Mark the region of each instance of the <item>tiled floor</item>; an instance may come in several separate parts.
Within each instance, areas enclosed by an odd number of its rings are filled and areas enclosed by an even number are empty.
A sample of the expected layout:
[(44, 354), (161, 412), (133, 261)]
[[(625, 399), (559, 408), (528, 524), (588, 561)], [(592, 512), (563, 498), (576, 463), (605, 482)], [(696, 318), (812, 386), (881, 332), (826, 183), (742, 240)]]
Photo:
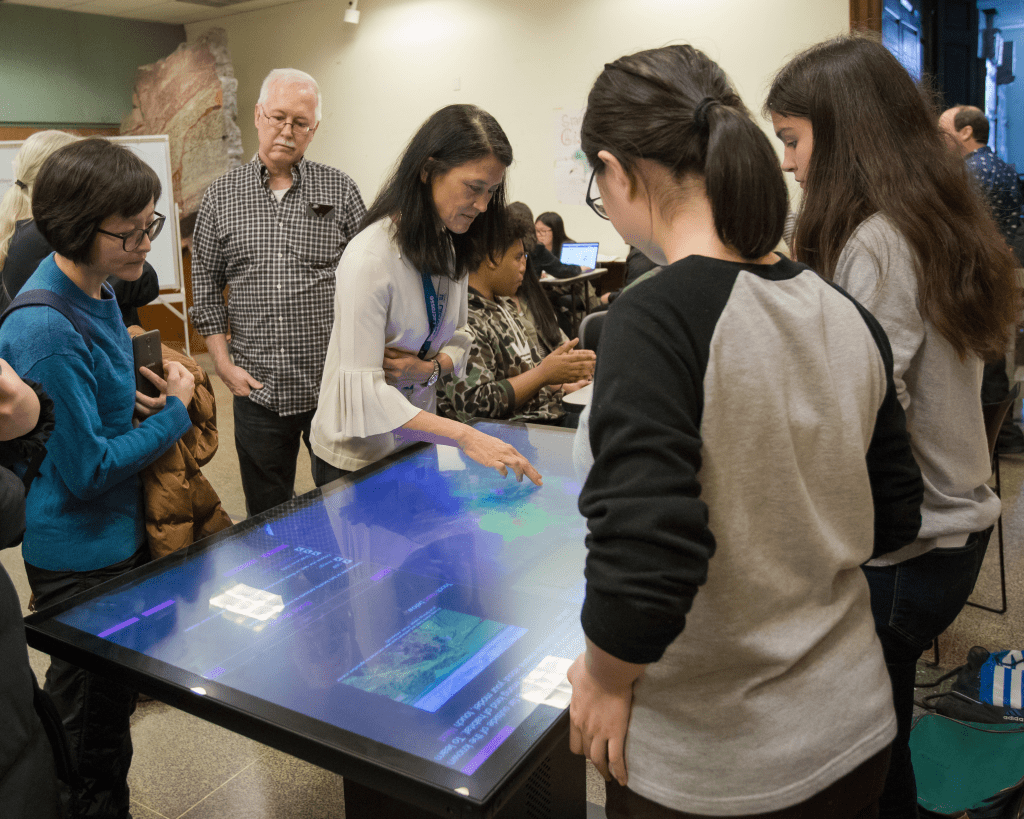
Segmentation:
[[(342, 778), (153, 700), (139, 705), (131, 726), (136, 751), (129, 779), (134, 819), (337, 819), (344, 816)], [(1024, 478), (1024, 456), (1006, 456), (1002, 461), (1004, 518), (1010, 611), (1002, 616), (968, 607), (941, 640), (942, 664), (952, 666), (962, 661), (971, 645), (980, 644), (992, 650), (1019, 647), (1024, 629), (1024, 504), (1017, 503)], [(220, 415), (221, 449), (204, 472), (219, 492), (226, 509), (237, 520), (245, 516), (232, 437), (230, 398), (222, 384), (214, 377)], [(998, 575), (994, 543), (986, 560), (974, 599), (986, 602), (998, 601)], [(0, 551), (0, 560), (12, 577), (25, 604), (29, 596), (19, 549)], [(588, 800), (599, 805), (604, 803), (603, 784), (595, 769), (588, 764)], [(313, 488), (305, 449), (301, 453), (296, 488), (300, 494)], [(32, 664), (41, 680), (48, 658), (32, 650)], [(208, 357), (199, 356), (205, 367), (210, 364)]]

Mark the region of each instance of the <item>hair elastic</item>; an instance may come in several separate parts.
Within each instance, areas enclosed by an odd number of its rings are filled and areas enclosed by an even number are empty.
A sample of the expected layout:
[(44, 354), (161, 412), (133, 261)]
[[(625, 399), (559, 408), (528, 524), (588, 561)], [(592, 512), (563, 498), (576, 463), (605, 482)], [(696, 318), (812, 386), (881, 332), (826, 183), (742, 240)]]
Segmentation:
[(696, 125), (703, 130), (708, 128), (707, 109), (714, 104), (718, 104), (718, 100), (712, 97), (705, 97), (696, 106), (693, 113), (693, 120)]
[(16, 185), (26, 191), (28, 186), (22, 181), (23, 180), (18, 179), (14, 181)]

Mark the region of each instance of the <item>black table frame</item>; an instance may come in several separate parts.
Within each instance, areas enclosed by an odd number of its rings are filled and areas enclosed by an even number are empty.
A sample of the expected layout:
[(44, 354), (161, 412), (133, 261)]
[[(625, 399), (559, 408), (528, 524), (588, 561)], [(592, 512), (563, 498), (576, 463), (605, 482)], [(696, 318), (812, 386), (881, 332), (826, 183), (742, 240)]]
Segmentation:
[[(195, 681), (184, 671), (148, 657), (147, 662), (162, 670), (161, 676), (150, 675), (89, 650), (89, 643), (108, 643), (53, 620), (48, 620), (50, 609), (26, 617), (27, 645), (98, 674), (106, 675), (178, 709), (344, 777), (347, 819), (425, 819), (436, 816), (469, 819), (589, 819), (605, 816), (602, 809), (586, 802), (586, 771), (584, 758), (568, 752), (568, 708), (534, 743), (532, 747), (482, 802), (389, 768), (386, 763), (292, 730), (259, 713), (265, 701), (231, 688), (229, 697), (209, 697), (195, 692), (188, 684)], [(376, 471), (430, 444), (417, 443), (340, 480), (348, 482), (367, 472)], [(391, 796), (397, 776), (401, 779), (402, 799)], [(152, 572), (153, 564), (147, 564), (129, 574)], [(62, 609), (75, 605), (74, 599), (56, 605)], [(36, 624), (45, 618), (50, 625), (47, 631)], [(102, 586), (85, 593), (89, 597), (102, 590)], [(262, 515), (245, 523), (256, 525)], [(110, 584), (124, 583), (124, 577), (113, 580)], [(114, 656), (128, 649), (116, 649)], [(175, 561), (174, 554), (163, 559)]]

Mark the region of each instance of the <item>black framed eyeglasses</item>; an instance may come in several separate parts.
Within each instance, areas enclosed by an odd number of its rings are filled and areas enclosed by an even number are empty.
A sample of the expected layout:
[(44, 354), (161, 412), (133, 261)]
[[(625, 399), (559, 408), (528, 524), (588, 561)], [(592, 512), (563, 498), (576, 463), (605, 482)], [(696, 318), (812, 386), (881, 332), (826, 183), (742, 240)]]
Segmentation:
[(607, 220), (609, 219), (603, 204), (602, 204), (599, 189), (596, 197), (592, 195), (595, 185), (595, 181), (597, 168), (595, 167), (593, 171), (589, 182), (585, 199), (587, 205), (601, 218)]
[(141, 246), (144, 235), (148, 235), (151, 242), (160, 234), (167, 218), (161, 214), (154, 212), (155, 219), (145, 228), (139, 228), (119, 234), (97, 228), (97, 232), (117, 238), (122, 240), (123, 249), (127, 252), (133, 252)]

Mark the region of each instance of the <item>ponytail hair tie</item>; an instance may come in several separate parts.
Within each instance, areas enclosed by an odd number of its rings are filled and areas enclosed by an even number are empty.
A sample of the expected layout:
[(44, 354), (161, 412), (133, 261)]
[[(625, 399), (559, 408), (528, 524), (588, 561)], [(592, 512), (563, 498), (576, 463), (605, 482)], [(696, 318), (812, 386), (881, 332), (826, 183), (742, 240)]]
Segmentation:
[(18, 179), (16, 181), (15, 179), (15, 184), (19, 187), (24, 190), (27, 190), (27, 186), (22, 180)]
[(712, 97), (705, 97), (696, 106), (693, 113), (693, 122), (702, 130), (707, 130), (709, 124), (707, 118), (707, 109), (714, 104), (718, 104), (718, 100)]

